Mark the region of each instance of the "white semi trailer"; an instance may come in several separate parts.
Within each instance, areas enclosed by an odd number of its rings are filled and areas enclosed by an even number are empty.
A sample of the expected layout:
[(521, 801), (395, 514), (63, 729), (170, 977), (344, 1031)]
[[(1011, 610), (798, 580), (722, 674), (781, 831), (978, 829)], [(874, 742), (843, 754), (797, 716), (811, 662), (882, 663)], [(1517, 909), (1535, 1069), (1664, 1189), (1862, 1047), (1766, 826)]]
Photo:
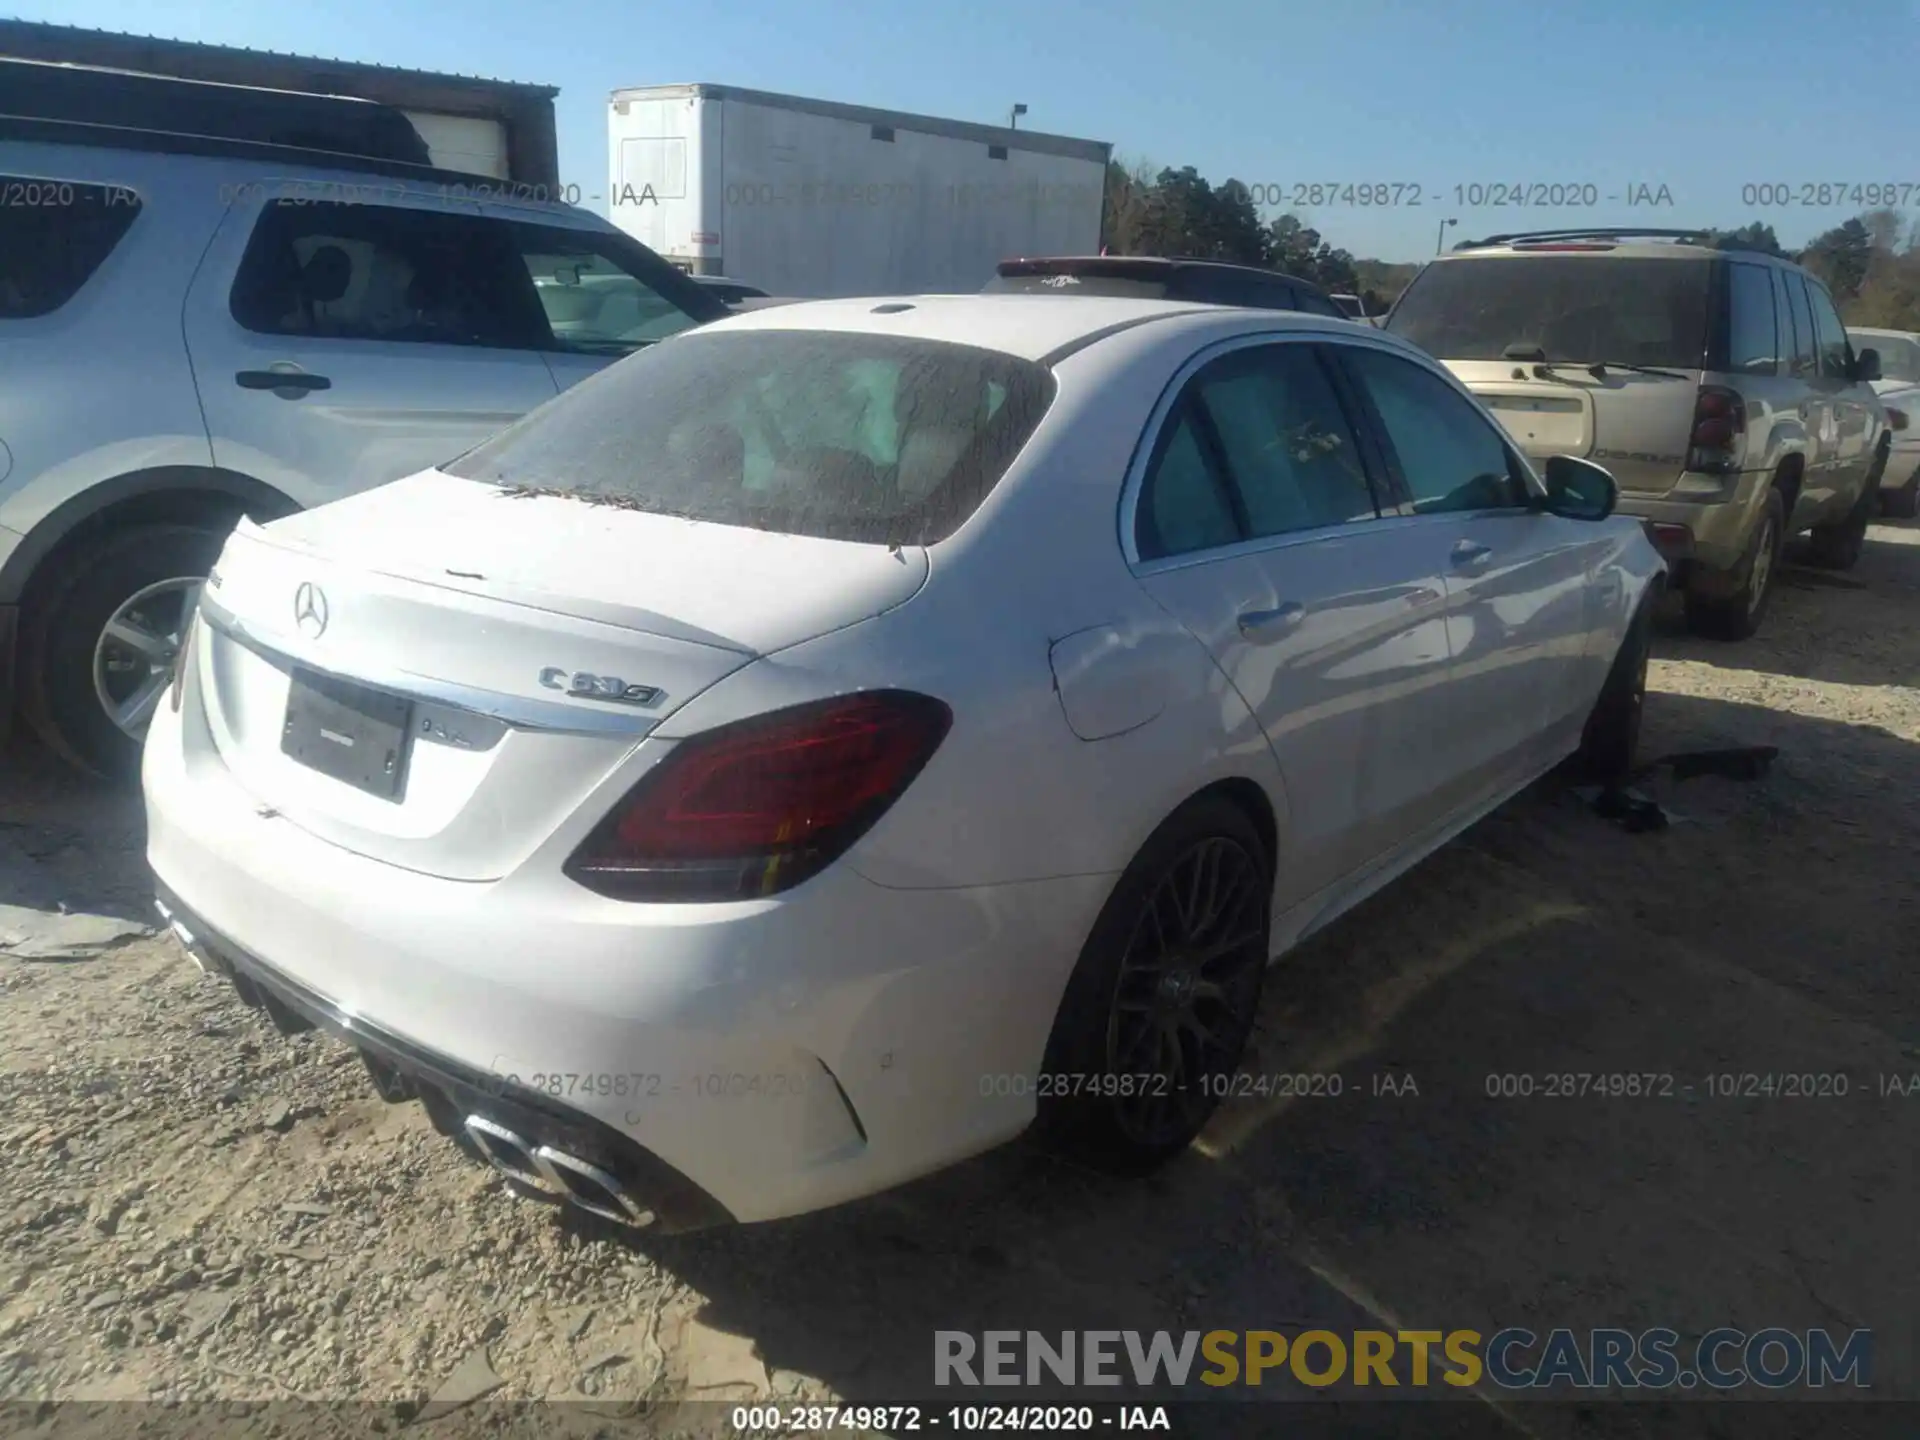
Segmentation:
[(1093, 254), (1099, 247), (1105, 176), (1112, 147), (1106, 143), (715, 85), (694, 84), (617, 89), (609, 106), (610, 218), (636, 239), (693, 274), (731, 276), (780, 297), (815, 298), (887, 293), (972, 293), (988, 282), (1000, 260), (1021, 256)]

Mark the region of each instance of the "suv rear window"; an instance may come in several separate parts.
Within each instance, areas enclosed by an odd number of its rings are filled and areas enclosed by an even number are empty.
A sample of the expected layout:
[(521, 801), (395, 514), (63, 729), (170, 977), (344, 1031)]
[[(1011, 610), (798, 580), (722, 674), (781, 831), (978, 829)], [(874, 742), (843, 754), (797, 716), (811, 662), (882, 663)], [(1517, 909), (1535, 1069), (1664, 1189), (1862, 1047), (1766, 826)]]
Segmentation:
[(1431, 264), (1410, 285), (1392, 312), (1387, 328), (1443, 360), (1498, 360), (1510, 346), (1539, 347), (1550, 361), (1590, 363), (1597, 361), (1697, 369), (1704, 365), (1713, 261), (1708, 258), (1672, 258), (1522, 254), (1448, 260)]
[(447, 474), (513, 488), (567, 495), (690, 519), (823, 538), (883, 544), (931, 544), (956, 530), (990, 493), (1036, 427), (1054, 395), (1054, 380), (1042, 366), (999, 352), (923, 339), (805, 331), (688, 332), (612, 366), (445, 467)]
[(73, 298), (123, 238), (141, 209), (138, 198), (124, 188), (0, 174), (0, 319), (25, 319), (51, 314)]

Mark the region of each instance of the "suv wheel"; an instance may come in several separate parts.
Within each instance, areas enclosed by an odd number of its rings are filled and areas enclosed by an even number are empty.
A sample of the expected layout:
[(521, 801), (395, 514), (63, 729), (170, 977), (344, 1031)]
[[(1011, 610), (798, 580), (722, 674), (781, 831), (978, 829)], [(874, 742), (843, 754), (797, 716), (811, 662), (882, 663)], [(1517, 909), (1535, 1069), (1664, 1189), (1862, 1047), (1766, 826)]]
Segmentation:
[(1729, 642), (1750, 638), (1758, 629), (1771, 594), (1779, 555), (1784, 541), (1785, 505), (1779, 488), (1770, 488), (1758, 523), (1740, 568), (1741, 581), (1735, 593), (1727, 596), (1705, 595), (1689, 589), (1685, 599), (1688, 625), (1699, 634)]
[(142, 743), (150, 716), (167, 689), (175, 658), (204, 581), (224, 544), (221, 532), (169, 523), (117, 531), (74, 550), (38, 590), (23, 637), (22, 712), (46, 744), (75, 766), (108, 778), (128, 778), (138, 773)]
[(1833, 526), (1816, 526), (1812, 528), (1810, 557), (1815, 564), (1827, 569), (1850, 570), (1857, 564), (1863, 550), (1867, 530), (1877, 505), (1880, 480), (1885, 468), (1885, 456), (1880, 456), (1873, 464), (1861, 493), (1845, 520)]

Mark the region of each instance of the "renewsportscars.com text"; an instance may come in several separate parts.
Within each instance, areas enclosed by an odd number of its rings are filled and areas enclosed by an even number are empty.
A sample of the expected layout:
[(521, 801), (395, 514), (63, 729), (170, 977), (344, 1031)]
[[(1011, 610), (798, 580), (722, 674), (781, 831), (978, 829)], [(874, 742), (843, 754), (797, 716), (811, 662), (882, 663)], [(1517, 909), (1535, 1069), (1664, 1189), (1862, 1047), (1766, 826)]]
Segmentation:
[(1291, 1380), (1314, 1388), (1343, 1384), (1380, 1388), (1490, 1385), (1507, 1390), (1572, 1390), (1866, 1388), (1871, 1384), (1872, 1331), (1797, 1330), (1774, 1327), (1750, 1332), (1724, 1327), (1689, 1341), (1672, 1329), (1554, 1329), (1543, 1336), (1519, 1327), (1486, 1334), (1473, 1330), (1308, 1330), (1290, 1336), (1276, 1331), (1088, 1331), (1047, 1334), (1035, 1331), (934, 1332), (934, 1379), (936, 1386), (995, 1387), (1053, 1384), (1080, 1386), (1254, 1386)]

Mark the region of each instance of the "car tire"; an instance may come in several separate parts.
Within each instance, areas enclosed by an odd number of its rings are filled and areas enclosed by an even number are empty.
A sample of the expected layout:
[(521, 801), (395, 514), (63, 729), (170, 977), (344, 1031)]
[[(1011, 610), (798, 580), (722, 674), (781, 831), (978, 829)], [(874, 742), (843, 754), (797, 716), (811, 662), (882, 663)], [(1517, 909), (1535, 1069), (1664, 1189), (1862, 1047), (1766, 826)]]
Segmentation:
[(1038, 1088), (1038, 1130), (1052, 1146), (1106, 1173), (1133, 1177), (1153, 1170), (1187, 1147), (1212, 1115), (1251, 1034), (1268, 958), (1273, 871), (1268, 846), (1244, 810), (1222, 795), (1196, 797), (1161, 824), (1125, 871), (1093, 926), (1070, 978), (1048, 1043)]
[(1651, 620), (1657, 592), (1651, 589), (1643, 600), (1619, 648), (1583, 732), (1580, 748), (1576, 753), (1574, 768), (1581, 779), (1604, 785), (1623, 785), (1631, 776), (1641, 728), (1651, 645)]
[(1786, 507), (1779, 488), (1770, 488), (1761, 515), (1740, 566), (1738, 589), (1730, 596), (1707, 595), (1689, 588), (1685, 601), (1687, 622), (1692, 630), (1707, 637), (1730, 642), (1745, 640), (1757, 632), (1774, 588), (1774, 578), (1785, 537)]
[(1845, 520), (1836, 525), (1813, 527), (1810, 538), (1810, 560), (1822, 568), (1844, 571), (1852, 569), (1860, 559), (1869, 525), (1877, 507), (1880, 481), (1885, 465), (1885, 457), (1879, 457), (1872, 467), (1865, 486)]
[(1885, 515), (1896, 518), (1913, 518), (1920, 514), (1920, 467), (1916, 467), (1914, 474), (1900, 488), (1880, 491), (1880, 508)]
[[(139, 774), (142, 734), (130, 733), (108, 710), (108, 699), (147, 698), (146, 715), (164, 693), (188, 608), (223, 547), (224, 532), (188, 524), (162, 524), (116, 530), (72, 550), (35, 586), (22, 639), (20, 696), (22, 713), (46, 745), (73, 766), (103, 778), (122, 781)], [(106, 636), (108, 623), (123, 621), (122, 634), (137, 638), (147, 651)]]

